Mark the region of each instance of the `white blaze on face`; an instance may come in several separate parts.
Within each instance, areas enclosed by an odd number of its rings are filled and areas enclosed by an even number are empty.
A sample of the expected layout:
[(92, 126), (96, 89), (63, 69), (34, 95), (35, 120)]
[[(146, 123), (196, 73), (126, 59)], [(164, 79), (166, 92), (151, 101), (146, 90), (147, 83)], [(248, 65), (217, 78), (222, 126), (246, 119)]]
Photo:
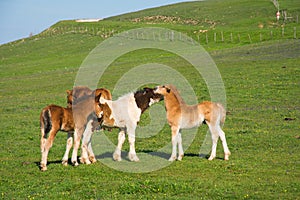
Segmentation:
[(159, 102), (159, 99), (153, 100), (155, 99), (150, 98), (149, 107), (155, 103)]
[(101, 111), (98, 116), (98, 118), (102, 118), (103, 114), (103, 111)]
[(161, 86), (157, 86), (155, 90), (154, 89), (154, 93), (162, 94), (162, 90), (161, 92), (162, 88)]
[[(109, 110), (110, 108), (112, 112), (109, 118), (110, 120), (114, 118), (113, 115), (112, 101), (110, 100), (108, 100), (102, 97), (100, 97), (99, 102), (102, 104), (107, 104), (109, 108)], [(103, 112), (102, 110), (102, 114), (103, 116)]]
[(100, 97), (99, 101), (101, 104), (105, 104), (107, 102), (106, 99), (105, 99), (102, 97)]

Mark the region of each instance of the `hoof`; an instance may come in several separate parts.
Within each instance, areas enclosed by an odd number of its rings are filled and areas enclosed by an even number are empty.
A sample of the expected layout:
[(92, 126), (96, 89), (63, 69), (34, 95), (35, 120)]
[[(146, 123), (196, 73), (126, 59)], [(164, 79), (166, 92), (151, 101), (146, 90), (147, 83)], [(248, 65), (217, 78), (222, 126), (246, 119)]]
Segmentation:
[(181, 161), (182, 160), (184, 155), (179, 155), (177, 159), (179, 161)]
[(86, 158), (80, 157), (79, 161), (80, 159), (80, 163), (89, 165), (90, 164), (91, 164), (90, 160)]
[(76, 161), (74, 161), (72, 162), (73, 166), (79, 166), (79, 163)]
[(210, 161), (211, 161), (216, 157), (212, 156), (211, 156), (207, 159)]
[(67, 166), (68, 164), (68, 160), (62, 160), (62, 164), (63, 166)]
[(91, 163), (89, 159), (85, 159), (84, 162), (84, 164), (88, 165), (92, 164)]
[(94, 156), (90, 156), (89, 159), (91, 163), (96, 163), (97, 161), (97, 160)]
[(139, 161), (139, 158), (135, 155), (137, 154), (129, 154), (128, 156), (130, 160), (130, 161), (137, 162)]
[(121, 161), (122, 160), (120, 155), (115, 153), (113, 155), (113, 159), (116, 161)]
[(169, 158), (169, 162), (170, 161), (172, 162), (176, 160), (176, 156), (172, 156)]
[(230, 157), (231, 153), (228, 153), (224, 155), (224, 160), (229, 160), (229, 155)]
[(83, 158), (81, 157), (80, 156), (79, 161), (80, 163), (84, 164), (85, 162)]
[(47, 170), (47, 166), (43, 165), (41, 165), (40, 168), (41, 171), (46, 171)]

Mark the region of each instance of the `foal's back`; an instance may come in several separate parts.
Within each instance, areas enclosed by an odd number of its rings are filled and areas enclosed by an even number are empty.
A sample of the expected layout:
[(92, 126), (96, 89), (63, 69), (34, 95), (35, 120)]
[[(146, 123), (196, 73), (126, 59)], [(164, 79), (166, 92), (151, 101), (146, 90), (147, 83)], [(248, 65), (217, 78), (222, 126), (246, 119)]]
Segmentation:
[[(41, 113), (40, 118), (41, 127), (47, 125), (62, 131), (68, 132), (69, 131), (73, 131), (74, 129), (74, 122), (71, 108), (64, 108), (60, 106), (55, 105), (51, 104), (53, 105), (49, 105), (43, 109)], [(50, 127), (46, 128), (45, 126), (45, 128), (50, 130), (51, 129)]]

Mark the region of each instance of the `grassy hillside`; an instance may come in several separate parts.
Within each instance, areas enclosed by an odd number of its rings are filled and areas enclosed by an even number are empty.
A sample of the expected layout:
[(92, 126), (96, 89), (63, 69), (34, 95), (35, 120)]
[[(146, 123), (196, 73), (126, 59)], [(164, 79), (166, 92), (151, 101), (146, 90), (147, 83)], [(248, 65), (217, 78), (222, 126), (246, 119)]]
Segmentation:
[[(242, 0), (232, 0), (228, 1), (216, 0), (208, 0), (210, 1), (198, 2), (193, 2), (170, 5), (138, 12), (108, 18), (108, 20), (119, 21), (131, 21), (136, 23), (156, 25), (163, 23), (164, 26), (174, 24), (183, 24), (189, 26), (194, 34), (199, 34), (199, 32), (207, 30), (212, 41), (212, 33), (216, 32), (220, 33), (221, 31), (226, 32), (233, 33), (236, 38), (239, 33), (244, 37), (248, 34), (252, 35), (254, 40), (258, 40), (259, 33), (262, 33), (265, 37), (265, 41), (269, 36), (271, 29), (277, 37), (279, 36), (283, 27), (288, 28), (299, 25), (294, 23), (300, 11), (300, 1), (279, 1), (280, 5), (280, 9), (287, 11), (289, 17), (293, 17), (286, 23), (281, 22), (277, 23), (275, 18), (277, 10), (272, 2), (268, 0), (256, 0), (252, 1)], [(229, 35), (227, 35), (227, 42), (229, 39)]]
[[(73, 21), (61, 21), (40, 34), (33, 37), (0, 46), (0, 123), (1, 127), (0, 162), (0, 190), (2, 199), (173, 199), (299, 199), (300, 191), (299, 135), (300, 104), (299, 94), (300, 66), (300, 39), (293, 39), (293, 29), (300, 30), (299, 25), (292, 19), (284, 25), (286, 34), (283, 38), (281, 34), (283, 22), (276, 23), (274, 19), (276, 9), (270, 0), (260, 1), (229, 0), (222, 1), (192, 2), (172, 5), (109, 18), (96, 23), (77, 23)], [(151, 26), (170, 28), (187, 34), (200, 42), (209, 53), (218, 67), (226, 88), (228, 115), (224, 128), (228, 144), (232, 154), (228, 163), (222, 160), (222, 144), (218, 143), (217, 159), (211, 162), (198, 157), (200, 147), (205, 137), (207, 127), (203, 126), (198, 129), (197, 135), (190, 147), (186, 151), (183, 161), (173, 163), (167, 167), (154, 172), (137, 174), (117, 171), (108, 167), (101, 162), (89, 166), (63, 167), (60, 162), (65, 149), (66, 133), (59, 132), (49, 155), (48, 172), (41, 173), (38, 166), (40, 161), (39, 114), (42, 108), (50, 103), (66, 106), (66, 95), (65, 90), (73, 87), (79, 67), (89, 53), (101, 42), (117, 33), (134, 28)], [(126, 54), (115, 60), (108, 69), (105, 76), (97, 86), (113, 90), (116, 83), (123, 74), (135, 66), (148, 63), (161, 63), (176, 69), (188, 79), (200, 101), (210, 98), (205, 82), (195, 75), (185, 60), (171, 53), (153, 49), (143, 49)], [(136, 145), (137, 152), (155, 151), (170, 141), (170, 128), (166, 125), (161, 132), (150, 138), (137, 138)], [(291, 15), (295, 16), (300, 13), (299, 0), (280, 1), (282, 9), (286, 8)], [(112, 132), (101, 132), (95, 134), (105, 134), (115, 144), (117, 140), (117, 129)], [(147, 111), (141, 120), (141, 124), (150, 119)], [(209, 43), (206, 43), (206, 33), (200, 33), (199, 30), (208, 30)], [(226, 37), (223, 43), (219, 38), (222, 30)], [(231, 31), (235, 37), (233, 42), (228, 39)], [(266, 38), (272, 29), (274, 34), (273, 38)], [(260, 42), (259, 33), (265, 33), (264, 39)], [(128, 143), (124, 142), (124, 150), (129, 151)], [(214, 42), (214, 33), (217, 33), (218, 40)], [(240, 42), (237, 38), (238, 33), (242, 37)], [(261, 23), (263, 28), (257, 27)], [(248, 34), (253, 41), (249, 41)]]
[(270, 0), (257, 0), (253, 1), (241, 0), (230, 0), (224, 1), (220, 0), (211, 0), (207, 1), (198, 1), (164, 6), (108, 18), (99, 22), (89, 23), (79, 23), (72, 20), (64, 21), (59, 22), (31, 39), (50, 37), (58, 35), (72, 35), (76, 34), (94, 36), (100, 41), (126, 30), (143, 27), (161, 27), (168, 28), (179, 31), (191, 37), (197, 41), (208, 50), (218, 48), (223, 48), (265, 41), (284, 39), (292, 39), (299, 38), (299, 24), (300, 2), (295, 0), (284, 1), (280, 1), (280, 9), (287, 11), (288, 20), (284, 21), (282, 17), (278, 23), (275, 18), (277, 10), (274, 5)]

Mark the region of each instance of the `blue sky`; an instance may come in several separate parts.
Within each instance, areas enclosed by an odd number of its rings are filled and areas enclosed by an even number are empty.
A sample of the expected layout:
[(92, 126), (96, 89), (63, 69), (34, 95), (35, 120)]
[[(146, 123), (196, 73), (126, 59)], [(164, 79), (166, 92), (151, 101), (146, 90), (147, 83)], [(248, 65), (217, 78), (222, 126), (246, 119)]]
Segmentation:
[(44, 30), (50, 26), (61, 20), (88, 18), (103, 18), (120, 14), (144, 9), (154, 7), (175, 3), (186, 1), (189, 0), (82, 0), (78, 1), (70, 0), (0, 0), (0, 45), (6, 43), (29, 36), (30, 33), (37, 34)]

